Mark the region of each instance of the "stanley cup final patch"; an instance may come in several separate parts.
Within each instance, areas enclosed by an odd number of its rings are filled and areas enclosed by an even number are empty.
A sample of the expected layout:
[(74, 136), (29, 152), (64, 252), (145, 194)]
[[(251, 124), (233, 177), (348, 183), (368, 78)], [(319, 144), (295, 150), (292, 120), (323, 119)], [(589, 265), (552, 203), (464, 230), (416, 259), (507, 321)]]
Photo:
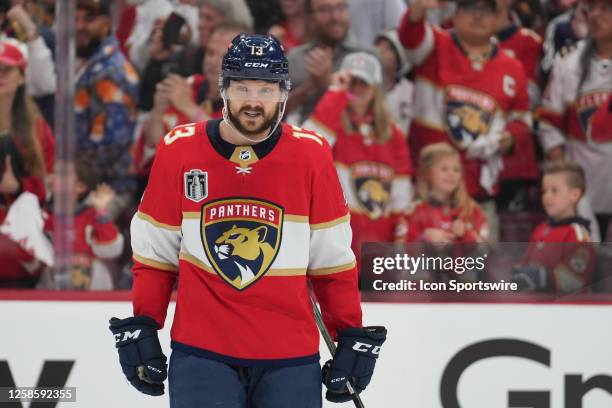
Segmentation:
[(202, 171), (198, 169), (193, 169), (184, 174), (185, 196), (189, 199), (197, 203), (205, 199), (208, 195), (208, 173)]
[(237, 290), (243, 290), (252, 285), (269, 270), (280, 248), (284, 212), (283, 208), (270, 202), (251, 198), (232, 198), (212, 201), (202, 206), (201, 223), (201, 236), (206, 255), (215, 272), (225, 281)]

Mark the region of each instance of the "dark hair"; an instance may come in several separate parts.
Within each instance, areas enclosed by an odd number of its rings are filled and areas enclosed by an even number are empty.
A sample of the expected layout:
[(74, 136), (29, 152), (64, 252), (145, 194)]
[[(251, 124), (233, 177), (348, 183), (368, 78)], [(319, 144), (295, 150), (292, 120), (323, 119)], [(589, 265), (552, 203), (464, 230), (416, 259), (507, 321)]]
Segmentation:
[(41, 146), (37, 136), (37, 120), (39, 116), (38, 110), (31, 99), (26, 92), (25, 85), (21, 85), (17, 90), (11, 109), (11, 133), (18, 143), (22, 151), (25, 164), (25, 169), (28, 174), (36, 176), (43, 176), (45, 172), (45, 164)]
[(77, 181), (83, 183), (86, 187), (88, 192), (95, 189), (98, 185), (104, 181), (104, 170), (98, 166), (95, 165), (95, 157), (93, 153), (82, 152), (74, 158), (74, 167)]
[(575, 162), (566, 160), (554, 160), (556, 161), (549, 162), (544, 165), (543, 173), (544, 175), (557, 174), (565, 174), (567, 183), (570, 187), (579, 189), (584, 194), (586, 187), (586, 180), (584, 171), (581, 165)]

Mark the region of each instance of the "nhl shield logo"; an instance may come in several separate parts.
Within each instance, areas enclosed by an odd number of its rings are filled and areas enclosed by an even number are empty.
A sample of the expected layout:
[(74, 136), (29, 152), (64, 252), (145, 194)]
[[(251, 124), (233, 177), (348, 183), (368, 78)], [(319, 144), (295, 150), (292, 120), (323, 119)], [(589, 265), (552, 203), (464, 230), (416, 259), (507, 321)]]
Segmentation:
[(252, 285), (267, 272), (275, 259), (281, 244), (284, 211), (282, 207), (272, 203), (252, 198), (233, 198), (212, 201), (202, 206), (201, 223), (201, 236), (206, 255), (215, 272), (224, 280), (237, 290), (243, 290)]
[(200, 202), (208, 196), (208, 173), (197, 169), (193, 169), (184, 174), (185, 180), (185, 196), (189, 199), (195, 202)]

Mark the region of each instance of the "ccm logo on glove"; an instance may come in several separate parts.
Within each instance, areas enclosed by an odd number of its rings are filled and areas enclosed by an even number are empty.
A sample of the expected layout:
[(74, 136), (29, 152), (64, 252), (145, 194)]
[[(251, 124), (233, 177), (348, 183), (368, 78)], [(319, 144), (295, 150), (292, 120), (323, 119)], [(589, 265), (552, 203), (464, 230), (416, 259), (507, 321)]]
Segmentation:
[(377, 355), (379, 354), (380, 350), (380, 346), (374, 346), (371, 344), (363, 343), (356, 341), (354, 347), (353, 345), (353, 350), (360, 352), (368, 352), (371, 348), (371, 353)]
[(141, 332), (141, 330), (140, 329), (133, 332), (127, 331), (123, 333), (123, 339), (122, 337), (121, 339), (122, 333), (120, 333), (114, 334), (115, 339), (115, 343), (124, 342), (130, 339), (138, 339), (139, 336)]

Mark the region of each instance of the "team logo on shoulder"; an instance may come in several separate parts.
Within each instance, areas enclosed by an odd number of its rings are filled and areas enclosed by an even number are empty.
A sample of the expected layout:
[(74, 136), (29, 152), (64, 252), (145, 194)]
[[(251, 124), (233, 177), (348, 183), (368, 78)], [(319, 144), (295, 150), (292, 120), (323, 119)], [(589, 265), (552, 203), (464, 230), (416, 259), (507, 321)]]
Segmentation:
[(185, 196), (189, 199), (195, 202), (200, 202), (208, 196), (208, 173), (202, 171), (198, 169), (193, 169), (184, 174), (185, 182), (184, 181), (185, 189)]
[(351, 165), (351, 174), (356, 197), (359, 205), (364, 212), (373, 220), (375, 220), (383, 216), (387, 211), (390, 198), (391, 183), (394, 175), (394, 172), (392, 168), (383, 164), (374, 162), (361, 161)]
[(213, 201), (202, 206), (201, 227), (201, 237), (207, 257), (216, 273), (235, 289), (242, 290), (253, 284), (269, 270), (280, 248), (284, 210), (279, 206), (269, 202), (248, 198), (233, 198)]
[(480, 136), (486, 134), (489, 130), (496, 108), (495, 102), (490, 96), (468, 89), (460, 87), (449, 87), (446, 97), (446, 117), (449, 133), (456, 146), (462, 149), (466, 149), (475, 140)]

